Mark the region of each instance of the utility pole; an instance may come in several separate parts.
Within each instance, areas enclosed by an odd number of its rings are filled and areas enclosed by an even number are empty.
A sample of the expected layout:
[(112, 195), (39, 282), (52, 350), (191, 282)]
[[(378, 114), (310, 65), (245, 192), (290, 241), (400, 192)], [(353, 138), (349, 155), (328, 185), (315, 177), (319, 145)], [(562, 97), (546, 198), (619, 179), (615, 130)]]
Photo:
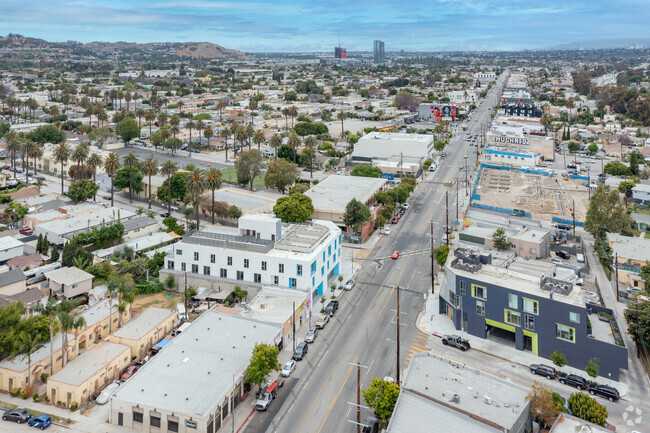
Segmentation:
[(293, 337), (293, 349), (295, 353), (296, 347), (296, 335), (295, 316), (295, 302), (296, 301), (292, 302), (293, 307), (292, 308), (292, 317)]
[(619, 300), (619, 286), (618, 267), (618, 255), (616, 252), (615, 259), (615, 269), (616, 289), (616, 297), (617, 303)]
[(466, 154), (465, 161), (465, 175), (466, 179), (465, 180), (466, 192), (466, 196), (470, 195), (469, 194), (468, 174), (467, 160), (467, 156)]
[(396, 304), (397, 308), (396, 320), (397, 326), (397, 335), (396, 333), (397, 338), (396, 347), (397, 351), (396, 364), (396, 383), (399, 387), (400, 379), (400, 289), (398, 284), (396, 294), (397, 300)]
[(588, 191), (588, 198), (590, 202), (591, 194), (591, 190), (590, 173), (590, 167), (588, 167), (588, 185), (587, 183)]
[(447, 233), (449, 225), (448, 222), (448, 191), (445, 191), (446, 209), (446, 224), (445, 229), (446, 245), (449, 246), (449, 233)]
[[(349, 364), (357, 367), (357, 388), (356, 417), (357, 433), (361, 433), (361, 418), (360, 411), (361, 407), (368, 408), (361, 405), (361, 398), (360, 375), (360, 368), (368, 369), (370, 367), (358, 363), (350, 362)], [(348, 404), (353, 404), (352, 402)], [(353, 421), (348, 421), (351, 422)]]
[(189, 318), (188, 310), (187, 295), (188, 288), (187, 277), (187, 272), (185, 272), (184, 275), (184, 303), (185, 313), (183, 318), (183, 322)]
[(456, 196), (457, 194), (456, 201), (456, 222), (457, 220), (459, 225), (459, 190), (458, 183), (458, 179), (457, 177), (456, 184)]
[(573, 234), (575, 238), (575, 226), (576, 228), (575, 219), (575, 200), (573, 200), (572, 210), (573, 228)]
[(434, 252), (434, 224), (432, 220), (430, 225), (431, 231), (431, 278), (432, 276), (431, 283), (431, 291), (432, 295), (434, 293), (435, 283)]

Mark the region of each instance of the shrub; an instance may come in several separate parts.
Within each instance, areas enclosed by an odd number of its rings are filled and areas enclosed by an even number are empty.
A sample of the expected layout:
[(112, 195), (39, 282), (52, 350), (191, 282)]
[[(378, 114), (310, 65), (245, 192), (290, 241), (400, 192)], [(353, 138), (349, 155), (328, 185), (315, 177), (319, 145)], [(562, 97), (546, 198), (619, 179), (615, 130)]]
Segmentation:
[(77, 409), (79, 405), (77, 402), (72, 402), (70, 406), (70, 410), (74, 411), (77, 410)]
[(29, 392), (25, 391), (22, 394), (22, 398), (25, 399), (29, 398), (30, 395)]
[(43, 372), (40, 377), (40, 380), (44, 383), (46, 383), (49, 376), (49, 373)]
[(20, 388), (15, 388), (11, 390), (10, 391), (10, 395), (13, 397), (17, 397), (20, 393)]
[(32, 397), (34, 402), (37, 402), (41, 400), (41, 397), (36, 393), (34, 393)]

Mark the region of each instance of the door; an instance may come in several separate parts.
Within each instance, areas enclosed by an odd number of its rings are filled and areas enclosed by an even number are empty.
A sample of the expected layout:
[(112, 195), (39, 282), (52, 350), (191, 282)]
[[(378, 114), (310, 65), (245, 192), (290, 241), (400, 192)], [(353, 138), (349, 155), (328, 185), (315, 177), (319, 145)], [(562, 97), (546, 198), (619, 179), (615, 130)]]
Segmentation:
[(123, 414), (122, 412), (118, 412), (118, 426), (123, 426)]

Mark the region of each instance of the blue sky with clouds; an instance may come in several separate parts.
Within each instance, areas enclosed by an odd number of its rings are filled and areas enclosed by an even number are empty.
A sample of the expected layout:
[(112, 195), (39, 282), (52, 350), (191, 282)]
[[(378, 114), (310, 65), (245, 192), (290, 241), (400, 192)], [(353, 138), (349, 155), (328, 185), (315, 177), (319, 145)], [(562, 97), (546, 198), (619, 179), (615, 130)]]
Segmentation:
[(386, 50), (489, 50), (532, 49), (553, 46), (568, 42), (602, 39), (650, 37), (650, 0), (418, 0), (275, 0), (149, 0), (0, 0), (0, 34), (11, 32), (50, 40), (162, 42), (206, 41), (249, 52), (294, 51), (330, 51), (340, 37), (342, 45), (350, 50), (371, 50), (373, 39), (385, 40)]

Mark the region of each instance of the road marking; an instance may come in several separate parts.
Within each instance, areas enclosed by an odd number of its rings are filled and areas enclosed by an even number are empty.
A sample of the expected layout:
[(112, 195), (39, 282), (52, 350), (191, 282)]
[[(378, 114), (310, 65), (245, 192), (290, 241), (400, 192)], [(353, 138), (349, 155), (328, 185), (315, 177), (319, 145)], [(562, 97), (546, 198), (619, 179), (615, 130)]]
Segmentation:
[[(320, 389), (316, 397), (312, 403), (308, 410), (304, 416), (296, 432), (297, 433), (299, 432), (302, 426), (309, 415), (315, 404), (318, 400), (321, 393), (340, 361), (342, 357), (342, 355), (340, 355), (336, 363), (330, 372)], [(356, 358), (355, 361), (356, 363)], [(352, 368), (351, 366), (350, 369)]]
[(393, 292), (401, 279), (402, 276), (405, 270), (405, 268), (403, 268), (398, 277), (389, 294), (386, 301), (377, 316), (377, 320), (379, 318), (383, 312), (387, 304), (391, 298)]
[[(321, 431), (330, 413), (333, 406), (338, 398), (354, 367), (355, 366), (351, 365), (345, 378), (339, 390), (329, 406), (327, 413), (320, 426), (317, 432), (318, 433)], [(359, 357), (356, 357), (353, 362), (353, 364), (357, 362), (358, 358)]]
[(295, 404), (296, 403), (293, 403), (287, 412), (287, 415), (290, 413), (293, 408)]
[(376, 298), (381, 291), (384, 286), (385, 283), (390, 276), (390, 272), (389, 272), (380, 286), (375, 295), (369, 304), (367, 309), (363, 316), (364, 317), (365, 317), (371, 308)]

